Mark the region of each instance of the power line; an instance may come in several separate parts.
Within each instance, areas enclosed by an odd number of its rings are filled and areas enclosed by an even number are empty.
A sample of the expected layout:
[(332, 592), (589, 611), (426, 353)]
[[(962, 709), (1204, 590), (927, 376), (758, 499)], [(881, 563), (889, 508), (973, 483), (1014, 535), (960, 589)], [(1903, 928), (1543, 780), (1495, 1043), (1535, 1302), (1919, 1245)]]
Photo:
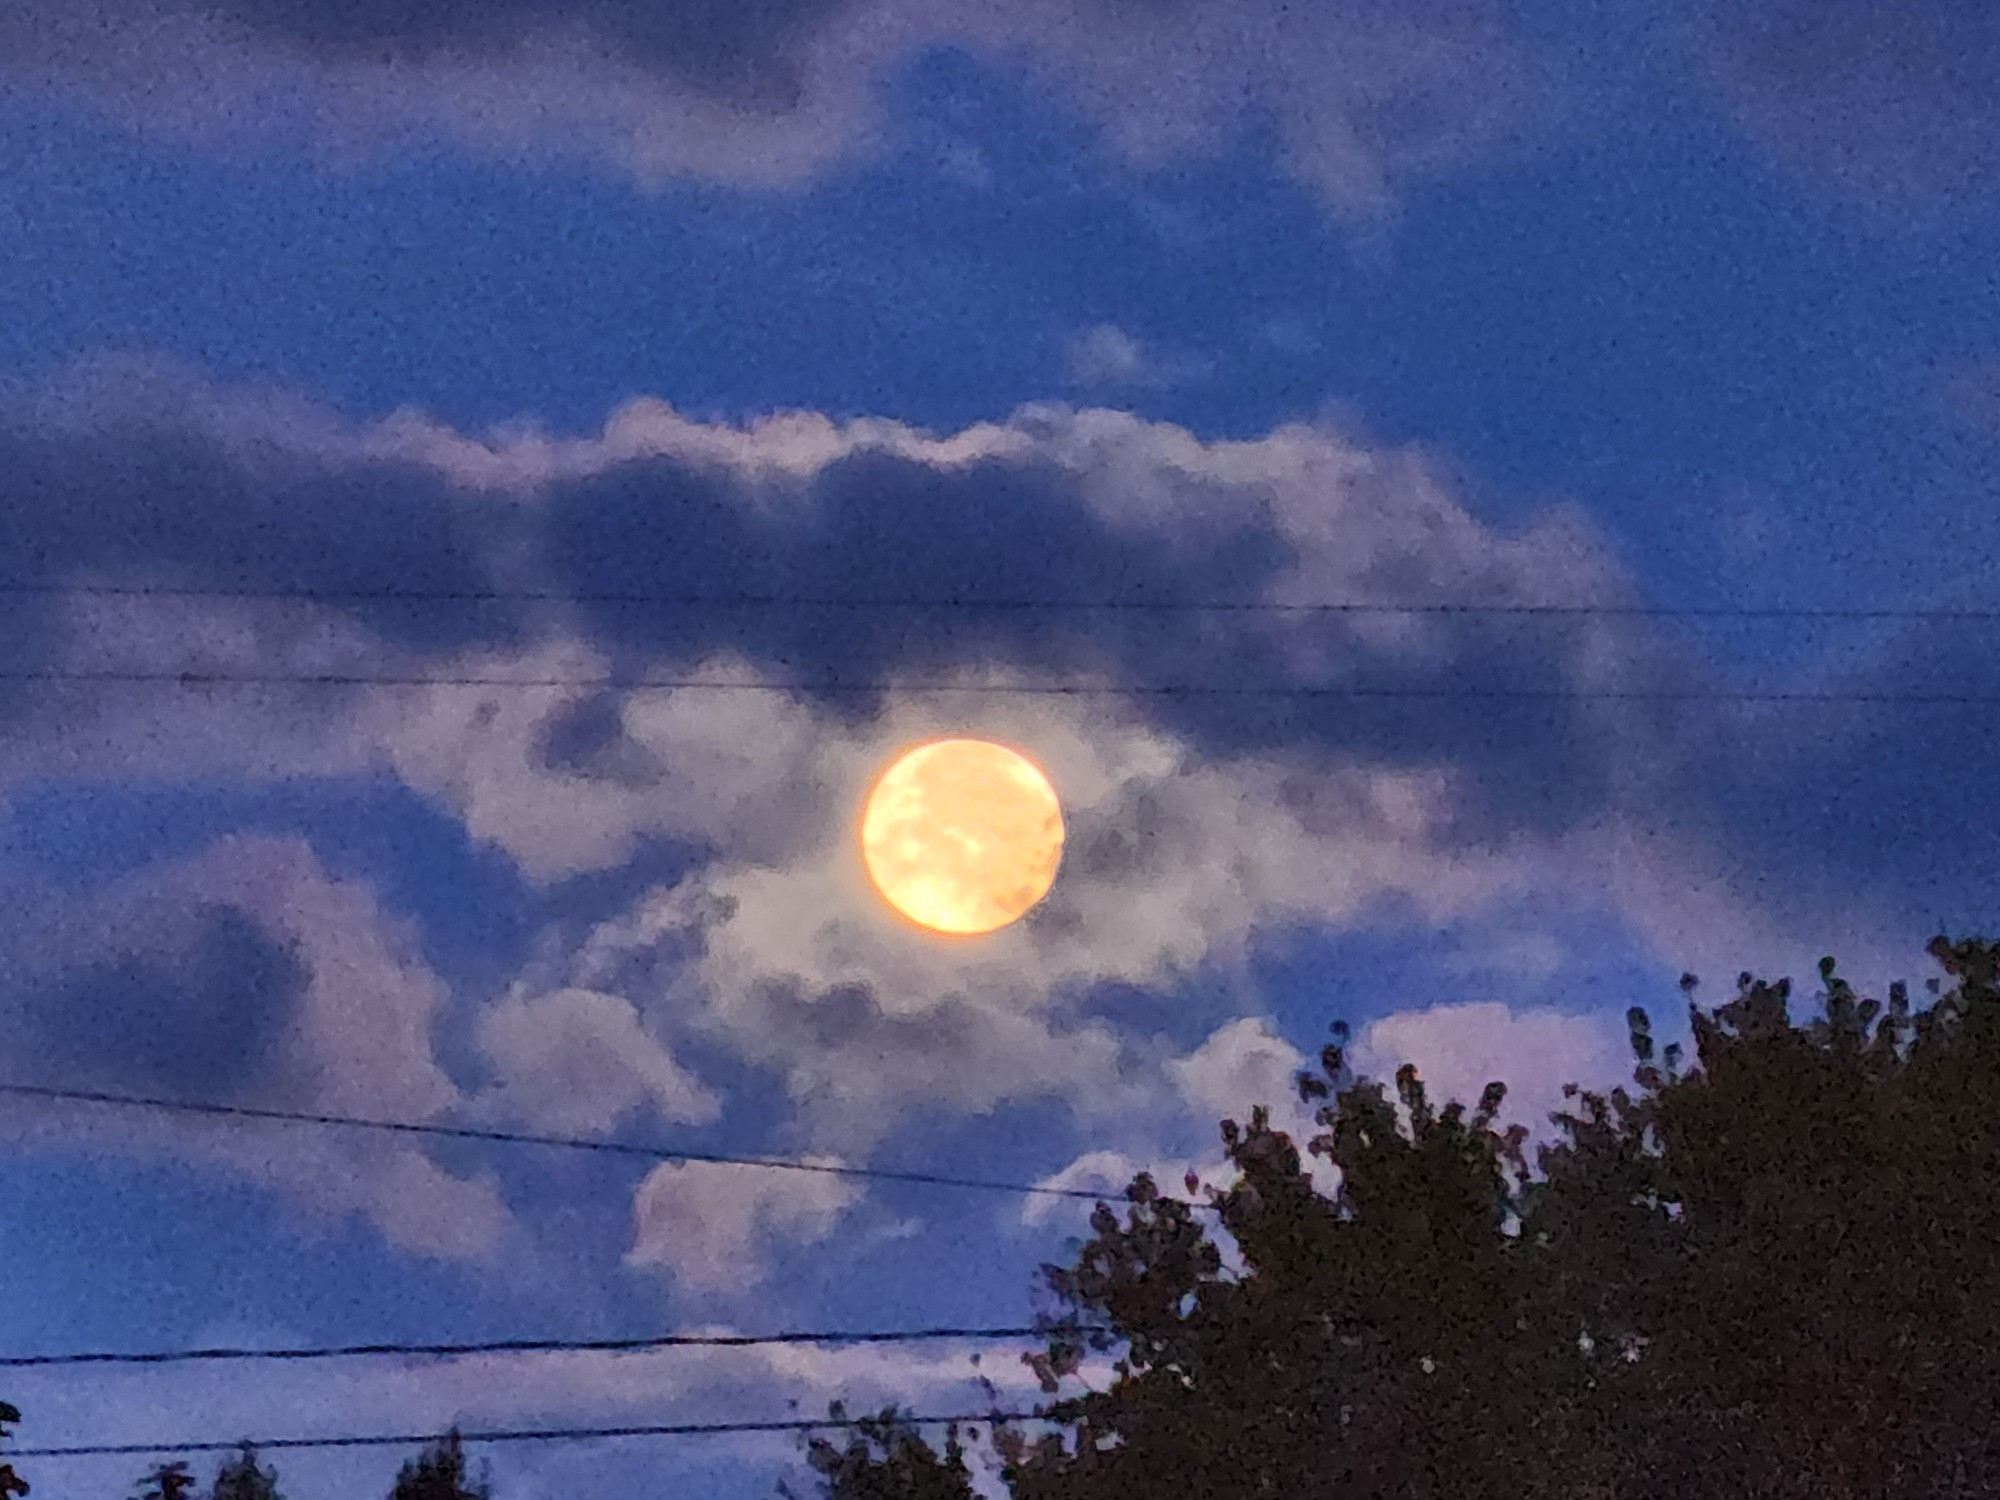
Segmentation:
[(1300, 698), (1527, 701), (1777, 702), (1806, 704), (2000, 705), (2000, 694), (1753, 691), (1728, 689), (1658, 690), (1574, 689), (1388, 688), (1305, 685), (1251, 685), (1056, 683), (994, 685), (880, 681), (719, 681), (708, 679), (624, 679), (567, 675), (512, 677), (476, 675), (413, 676), (324, 673), (245, 673), (43, 670), (0, 670), (0, 680), (15, 681), (159, 684), (190, 688), (224, 686), (513, 688), (517, 689), (594, 688), (623, 692), (696, 690), (780, 693), (883, 693), (1220, 698)]
[(302, 1361), (375, 1356), (450, 1357), (492, 1353), (629, 1352), (682, 1347), (749, 1347), (812, 1344), (878, 1344), (955, 1339), (980, 1341), (1044, 1337), (1066, 1332), (1118, 1334), (1114, 1328), (1083, 1325), (1072, 1328), (936, 1328), (909, 1330), (836, 1332), (789, 1331), (772, 1334), (682, 1334), (618, 1340), (512, 1340), (449, 1344), (389, 1343), (273, 1349), (215, 1348), (141, 1352), (100, 1352), (0, 1357), (0, 1367), (20, 1368), (103, 1364), (157, 1364), (261, 1360)]
[(512, 1340), (451, 1344), (415, 1344), (393, 1343), (277, 1349), (238, 1349), (220, 1348), (138, 1352), (102, 1352), (0, 1357), (0, 1367), (22, 1368), (98, 1364), (162, 1364), (196, 1362), (265, 1360), (302, 1361), (371, 1356), (448, 1357), (493, 1353), (593, 1352), (627, 1352), (686, 1347), (752, 1347), (785, 1345), (898, 1343), (940, 1340), (995, 1340), (1044, 1337), (1063, 1332), (1117, 1334), (1112, 1328), (1081, 1326), (1074, 1329), (1002, 1328), (939, 1328), (908, 1330), (835, 1332), (795, 1331), (759, 1335), (687, 1334), (613, 1340)]
[(681, 608), (919, 609), (1012, 612), (1119, 612), (1285, 614), (1416, 614), (1513, 616), (1987, 621), (2000, 620), (2000, 610), (1963, 608), (1869, 607), (1698, 606), (1425, 603), (1322, 601), (1297, 602), (1112, 599), (1091, 600), (1015, 598), (816, 596), (769, 594), (668, 594), (633, 591), (552, 591), (484, 589), (258, 589), (200, 586), (27, 583), (0, 583), (0, 594), (265, 600), (269, 601), (626, 604)]
[(642, 1157), (652, 1159), (767, 1168), (1017, 1193), (1068, 1197), (1103, 1202), (1112, 1195), (1086, 1190), (953, 1177), (930, 1173), (808, 1162), (790, 1159), (741, 1156), (587, 1138), (543, 1135), (230, 1105), (184, 1101), (0, 1082), (0, 1094), (166, 1111), (517, 1144), (538, 1145)]
[[(441, 1358), (497, 1353), (633, 1352), (685, 1347), (729, 1348), (808, 1345), (887, 1344), (943, 1340), (990, 1341), (1100, 1335), (1122, 1340), (1128, 1336), (1115, 1326), (1076, 1323), (1044, 1326), (986, 1327), (940, 1327), (908, 1330), (786, 1331), (769, 1334), (677, 1334), (628, 1339), (586, 1340), (504, 1340), (458, 1343), (385, 1343), (264, 1349), (216, 1348), (0, 1356), (0, 1368), (43, 1368), (92, 1364), (153, 1365), (200, 1362), (303, 1361), (379, 1356)], [(1325, 1317), (1308, 1317), (1297, 1320), (1302, 1327), (1328, 1327)]]
[[(854, 1428), (870, 1418), (826, 1418), (757, 1422), (723, 1422), (610, 1427), (495, 1430), (458, 1433), (464, 1443), (491, 1443), (532, 1441), (574, 1441), (643, 1436), (680, 1436), (764, 1432), (797, 1432), (829, 1427)], [(407, 1434), (138, 1444), (104, 1444), (10, 1449), (4, 1454), (8, 1459), (237, 1451), (248, 1441), (259, 1451), (294, 1449), (420, 1445), (436, 1441), (440, 1433)], [(913, 1426), (1054, 1420), (1037, 1412), (991, 1412), (958, 1415), (904, 1416), (899, 1419)]]

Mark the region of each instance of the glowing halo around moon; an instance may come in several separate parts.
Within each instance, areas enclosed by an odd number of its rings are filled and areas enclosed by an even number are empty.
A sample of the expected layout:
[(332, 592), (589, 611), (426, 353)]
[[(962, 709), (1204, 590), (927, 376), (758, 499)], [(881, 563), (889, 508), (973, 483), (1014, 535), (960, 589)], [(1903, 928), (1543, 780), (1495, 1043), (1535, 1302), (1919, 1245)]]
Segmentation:
[(952, 738), (929, 741), (905, 752), (883, 772), (870, 792), (861, 821), (860, 840), (869, 878), (886, 901), (909, 920), (933, 932), (964, 936), (989, 933), (1020, 919), (1046, 895), (1056, 876), (1065, 835), (1061, 807), (1049, 779), (1030, 759), (1005, 746), (978, 739)]

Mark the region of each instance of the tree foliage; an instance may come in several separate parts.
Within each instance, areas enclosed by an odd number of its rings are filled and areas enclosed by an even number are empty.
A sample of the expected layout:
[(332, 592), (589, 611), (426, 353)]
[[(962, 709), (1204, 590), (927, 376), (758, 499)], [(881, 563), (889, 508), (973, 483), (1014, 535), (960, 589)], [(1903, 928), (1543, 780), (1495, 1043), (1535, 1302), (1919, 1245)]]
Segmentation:
[(489, 1500), (489, 1490), (483, 1476), (476, 1483), (468, 1478), (460, 1435), (454, 1426), (442, 1439), (401, 1468), (390, 1500)]
[[(0, 1500), (9, 1500), (13, 1497), (29, 1495), (31, 1486), (18, 1475), (10, 1463), (0, 1463)], [(0, 1445), (12, 1437), (7, 1428), (22, 1421), (20, 1411), (9, 1403), (0, 1400)]]
[[(970, 1476), (956, 1426), (948, 1430), (946, 1450), (941, 1456), (927, 1444), (913, 1426), (892, 1405), (877, 1416), (856, 1419), (849, 1441), (844, 1447), (816, 1435), (809, 1440), (808, 1462), (821, 1477), (822, 1493), (829, 1500), (960, 1500), (971, 1495)], [(830, 1408), (834, 1421), (845, 1421), (845, 1405), (835, 1401)], [(793, 1493), (781, 1482), (779, 1492), (788, 1497)]]
[[(1340, 1167), (1339, 1190), (1324, 1197), (1305, 1174), (1299, 1148), (1260, 1111), (1221, 1126), (1236, 1179), (1208, 1199), (1241, 1253), (1242, 1274), (1227, 1275), (1209, 1222), (1142, 1176), (1128, 1187), (1123, 1216), (1101, 1203), (1074, 1263), (1041, 1272), (1063, 1312), (1044, 1320), (1048, 1347), (1028, 1357), (1053, 1396), (1087, 1350), (1122, 1348), (1110, 1384), (1045, 1406), (1062, 1431), (1037, 1437), (1000, 1423), (992, 1435), (1013, 1500), (1139, 1500), (1180, 1493), (1218, 1500), (1473, 1496), (1504, 1500), (1661, 1500), (1693, 1493), (1745, 1500), (2000, 1495), (2000, 943), (1937, 940), (1929, 948), (1952, 985), (1929, 1009), (1913, 1011), (1901, 984), (1883, 1002), (1862, 998), (1822, 959), (1823, 1014), (1802, 1027), (1789, 1018), (1790, 985), (1739, 976), (1736, 996), (1708, 1014), (1683, 978), (1697, 1058), (1685, 1073), (1677, 1046), (1657, 1055), (1646, 1011), (1628, 1011), (1634, 1087), (1568, 1092), (1558, 1142), (1525, 1161), (1523, 1128), (1494, 1129), (1505, 1086), (1489, 1084), (1477, 1106), (1434, 1109), (1413, 1066), (1395, 1075), (1406, 1126), (1380, 1083), (1349, 1079), (1338, 1038), (1299, 1085), (1320, 1130), (1305, 1146)], [(944, 1460), (908, 1431), (892, 1445), (857, 1440), (820, 1471), (827, 1500), (958, 1500), (973, 1493), (955, 1439)]]
[(185, 1500), (196, 1483), (185, 1460), (177, 1460), (158, 1465), (139, 1481), (141, 1488), (139, 1500)]
[(259, 1465), (254, 1446), (246, 1440), (236, 1456), (224, 1462), (218, 1471), (211, 1492), (211, 1500), (282, 1500), (275, 1472)]

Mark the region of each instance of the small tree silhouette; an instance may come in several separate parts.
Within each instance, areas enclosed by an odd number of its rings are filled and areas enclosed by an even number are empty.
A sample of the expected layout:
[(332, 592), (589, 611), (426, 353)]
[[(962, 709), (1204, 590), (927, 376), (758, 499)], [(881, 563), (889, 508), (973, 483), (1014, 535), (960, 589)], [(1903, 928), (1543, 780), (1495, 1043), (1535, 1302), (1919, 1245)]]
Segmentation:
[(399, 1474), (390, 1500), (489, 1500), (489, 1490), (483, 1474), (478, 1482), (467, 1481), (460, 1434), (454, 1426), (444, 1437), (414, 1460), (405, 1464)]
[[(877, 1416), (857, 1418), (846, 1448), (815, 1435), (809, 1439), (808, 1463), (821, 1477), (822, 1493), (829, 1500), (973, 1500), (974, 1493), (956, 1423), (949, 1427), (945, 1451), (941, 1456), (922, 1440), (915, 1426), (891, 1404)], [(845, 1404), (834, 1400), (828, 1408), (833, 1422), (846, 1421)], [(797, 1500), (793, 1491), (780, 1480), (777, 1493), (786, 1500)]]
[[(14, 1496), (26, 1496), (30, 1491), (30, 1485), (18, 1475), (10, 1464), (0, 1463), (0, 1500), (7, 1500)], [(19, 1422), (21, 1418), (20, 1411), (9, 1403), (0, 1400), (0, 1443), (4, 1443), (11, 1435), (7, 1430), (8, 1426)]]
[(185, 1500), (195, 1483), (185, 1461), (175, 1461), (158, 1466), (140, 1481), (144, 1488), (138, 1500)]
[(245, 1440), (237, 1457), (224, 1463), (217, 1473), (211, 1493), (211, 1500), (283, 1500), (277, 1487), (275, 1471), (258, 1466), (254, 1445)]

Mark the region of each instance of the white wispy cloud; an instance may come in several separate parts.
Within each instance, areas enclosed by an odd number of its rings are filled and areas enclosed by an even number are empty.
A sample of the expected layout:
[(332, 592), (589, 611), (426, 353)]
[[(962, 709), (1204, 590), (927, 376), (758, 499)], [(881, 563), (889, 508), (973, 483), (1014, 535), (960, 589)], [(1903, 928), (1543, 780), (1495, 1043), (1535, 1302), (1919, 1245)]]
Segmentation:
[(1205, 379), (1212, 367), (1209, 361), (1188, 354), (1160, 349), (1146, 344), (1113, 324), (1098, 324), (1075, 336), (1065, 351), (1065, 375), (1071, 385), (1098, 390), (1134, 390), (1165, 389)]

